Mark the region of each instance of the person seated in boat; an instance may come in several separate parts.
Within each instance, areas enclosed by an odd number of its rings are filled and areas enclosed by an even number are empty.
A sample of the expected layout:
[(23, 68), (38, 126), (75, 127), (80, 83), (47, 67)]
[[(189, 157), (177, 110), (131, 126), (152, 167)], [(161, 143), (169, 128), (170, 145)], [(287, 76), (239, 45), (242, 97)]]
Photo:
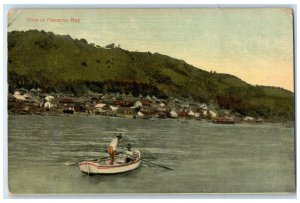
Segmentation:
[(134, 153), (131, 148), (131, 144), (127, 144), (126, 148), (128, 149), (125, 151), (125, 163), (129, 163), (129, 162), (133, 161), (135, 153), (134, 155)]
[(113, 165), (114, 163), (114, 161), (116, 153), (118, 142), (122, 137), (122, 135), (120, 134), (118, 135), (112, 139), (112, 140), (109, 146), (108, 147), (108, 152), (110, 156), (110, 165)]

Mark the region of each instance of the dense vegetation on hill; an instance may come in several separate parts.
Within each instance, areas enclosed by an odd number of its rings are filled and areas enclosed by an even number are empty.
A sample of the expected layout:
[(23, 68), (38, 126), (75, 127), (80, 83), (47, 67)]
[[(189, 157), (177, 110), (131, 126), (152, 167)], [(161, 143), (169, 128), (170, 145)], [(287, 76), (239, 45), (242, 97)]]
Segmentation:
[(89, 91), (98, 92), (119, 92), (148, 95), (154, 95), (161, 98), (174, 97), (179, 97), (206, 103), (213, 103), (219, 107), (237, 112), (243, 115), (254, 116), (260, 116), (266, 118), (281, 118), (293, 120), (294, 114), (294, 93), (281, 88), (250, 85), (236, 77), (228, 74), (219, 74), (215, 72), (208, 72), (194, 67), (181, 60), (176, 59), (156, 53), (144, 52), (130, 52), (112, 44), (104, 47), (88, 43), (85, 39), (73, 39), (69, 36), (59, 35), (49, 32), (32, 30), (28, 31), (15, 31), (8, 33), (8, 78), (10, 91), (22, 87), (27, 88), (38, 87), (48, 92), (71, 92), (78, 96)]

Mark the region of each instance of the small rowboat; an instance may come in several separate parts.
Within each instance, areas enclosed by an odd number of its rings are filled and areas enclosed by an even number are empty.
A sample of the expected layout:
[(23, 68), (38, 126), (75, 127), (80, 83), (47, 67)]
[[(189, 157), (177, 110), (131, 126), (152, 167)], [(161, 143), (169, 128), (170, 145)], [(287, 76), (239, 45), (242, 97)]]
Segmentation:
[(141, 163), (141, 152), (137, 150), (133, 152), (136, 155), (134, 155), (133, 159), (126, 163), (125, 159), (121, 160), (116, 160), (114, 164), (110, 165), (109, 161), (106, 161), (103, 163), (88, 161), (84, 161), (79, 163), (79, 168), (81, 172), (91, 175), (94, 174), (114, 174), (127, 172), (135, 169), (139, 167)]

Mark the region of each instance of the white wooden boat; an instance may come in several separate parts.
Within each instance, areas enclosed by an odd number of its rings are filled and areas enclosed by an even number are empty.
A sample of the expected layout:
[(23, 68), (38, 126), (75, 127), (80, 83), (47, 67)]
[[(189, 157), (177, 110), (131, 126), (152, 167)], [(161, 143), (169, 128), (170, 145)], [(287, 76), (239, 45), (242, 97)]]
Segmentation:
[(116, 159), (115, 163), (112, 165), (110, 165), (109, 160), (108, 160), (103, 163), (96, 162), (90, 161), (84, 161), (79, 163), (79, 168), (81, 172), (89, 174), (114, 174), (127, 172), (135, 169), (139, 167), (141, 163), (141, 152), (137, 150), (135, 151), (134, 152), (135, 156), (134, 157), (131, 161), (126, 163), (124, 158), (122, 159)]

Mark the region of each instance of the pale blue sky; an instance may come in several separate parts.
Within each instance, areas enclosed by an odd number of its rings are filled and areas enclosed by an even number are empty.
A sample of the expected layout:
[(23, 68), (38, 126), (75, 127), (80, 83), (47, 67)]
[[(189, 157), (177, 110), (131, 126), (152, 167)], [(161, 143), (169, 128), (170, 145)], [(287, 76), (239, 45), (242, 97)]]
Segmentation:
[[(10, 11), (9, 21), (13, 21), (7, 31), (36, 29), (54, 32), (56, 34), (68, 34), (74, 38), (85, 38), (90, 43), (94, 43), (103, 46), (113, 42), (130, 51), (145, 51), (156, 52), (176, 58), (182, 59), (198, 68), (236, 75), (250, 84), (271, 85), (293, 90), (293, 28), (291, 11), (287, 9), (263, 9), (258, 9), (76, 9), (18, 10)], [(80, 23), (73, 23), (69, 22), (61, 23), (47, 22), (48, 18), (73, 18), (80, 19)], [(28, 17), (41, 19), (45, 18), (46, 22), (28, 22)]]

